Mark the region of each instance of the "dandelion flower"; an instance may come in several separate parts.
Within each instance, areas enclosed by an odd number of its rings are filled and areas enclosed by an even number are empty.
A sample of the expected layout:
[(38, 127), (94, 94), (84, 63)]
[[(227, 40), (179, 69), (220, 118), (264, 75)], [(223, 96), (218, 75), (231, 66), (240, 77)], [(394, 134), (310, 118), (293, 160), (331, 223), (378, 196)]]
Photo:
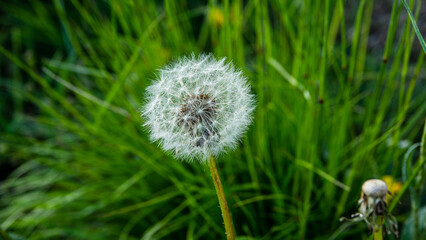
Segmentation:
[(250, 93), (246, 78), (229, 63), (225, 63), (225, 58), (217, 60), (211, 55), (201, 55), (197, 58), (193, 55), (189, 57), (184, 57), (160, 70), (156, 81), (147, 90), (147, 102), (142, 111), (142, 115), (145, 119), (145, 125), (149, 128), (151, 140), (159, 142), (163, 149), (174, 154), (178, 159), (207, 161), (210, 156), (217, 156), (229, 149), (235, 148), (239, 139), (245, 131), (251, 122), (251, 116), (254, 109), (254, 98)]

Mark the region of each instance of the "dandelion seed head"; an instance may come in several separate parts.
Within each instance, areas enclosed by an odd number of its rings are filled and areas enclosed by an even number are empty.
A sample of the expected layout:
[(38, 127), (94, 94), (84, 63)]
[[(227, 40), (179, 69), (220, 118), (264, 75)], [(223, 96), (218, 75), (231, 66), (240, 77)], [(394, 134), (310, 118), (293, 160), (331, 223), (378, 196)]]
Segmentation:
[(225, 58), (217, 60), (211, 55), (201, 55), (197, 57), (193, 55), (189, 57), (184, 57), (160, 70), (156, 80), (146, 90), (147, 103), (143, 106), (141, 114), (145, 121), (145, 126), (149, 129), (151, 140), (159, 142), (163, 149), (174, 154), (177, 158), (191, 161), (195, 159), (202, 161), (206, 161), (210, 155), (217, 156), (236, 147), (237, 143), (251, 122), (252, 115), (254, 108), (254, 97), (250, 92), (250, 88), (245, 77), (229, 63), (225, 63)]

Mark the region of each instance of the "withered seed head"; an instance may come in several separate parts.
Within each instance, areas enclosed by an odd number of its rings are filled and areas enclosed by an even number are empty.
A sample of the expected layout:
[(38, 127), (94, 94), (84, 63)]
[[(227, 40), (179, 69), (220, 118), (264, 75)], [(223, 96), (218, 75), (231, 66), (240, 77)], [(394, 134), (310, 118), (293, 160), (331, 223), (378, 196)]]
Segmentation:
[[(388, 234), (393, 233), (398, 239), (399, 235), (398, 226), (396, 218), (389, 213), (387, 206), (387, 200), (386, 200), (388, 192), (387, 186), (385, 182), (379, 179), (370, 179), (363, 183), (362, 188), (361, 197), (358, 202), (360, 204), (358, 213), (352, 215), (350, 219), (344, 217), (340, 218), (340, 221), (350, 221), (354, 222), (361, 221), (365, 221), (370, 229), (374, 229), (374, 231), (377, 231), (384, 226)], [(378, 224), (375, 220), (379, 217), (383, 217), (383, 223)]]
[(379, 179), (370, 179), (363, 183), (362, 188), (362, 193), (366, 195), (367, 197), (380, 198), (386, 198), (386, 194), (388, 193), (388, 189), (386, 183), (383, 181)]

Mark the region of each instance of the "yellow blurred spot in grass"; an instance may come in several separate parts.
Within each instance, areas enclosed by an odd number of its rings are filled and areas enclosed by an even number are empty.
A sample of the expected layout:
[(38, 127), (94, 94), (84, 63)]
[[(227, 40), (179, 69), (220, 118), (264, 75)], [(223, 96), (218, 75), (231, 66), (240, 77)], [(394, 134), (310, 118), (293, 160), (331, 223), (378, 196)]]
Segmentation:
[(224, 15), (223, 11), (216, 7), (212, 7), (209, 12), (208, 19), (209, 19), (209, 23), (215, 26), (220, 27), (223, 25), (224, 21)]
[(399, 182), (394, 179), (393, 176), (389, 175), (386, 175), (382, 177), (382, 180), (385, 181), (385, 182), (388, 187), (388, 189), (392, 194), (393, 195), (397, 194), (401, 189), (402, 187), (402, 183)]

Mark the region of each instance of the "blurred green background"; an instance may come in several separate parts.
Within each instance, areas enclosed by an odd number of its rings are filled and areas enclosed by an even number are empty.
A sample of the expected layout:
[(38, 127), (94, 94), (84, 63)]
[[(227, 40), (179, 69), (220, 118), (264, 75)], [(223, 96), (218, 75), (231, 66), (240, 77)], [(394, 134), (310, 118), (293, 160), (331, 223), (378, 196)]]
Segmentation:
[[(156, 69), (183, 55), (212, 52), (216, 57), (226, 57), (246, 74), (257, 100), (254, 122), (237, 150), (217, 160), (238, 239), (371, 239), (365, 224), (340, 223), (338, 219), (356, 212), (362, 182), (371, 178), (385, 178), (390, 189), (402, 204), (392, 201), (403, 239), (421, 239), (425, 231), (425, 135), (426, 97), (424, 53), (402, 2), (398, 0), (323, 0), (266, 1), (262, 0), (208, 1), (86, 0), (19, 1), (2, 0), (0, 6), (0, 239), (225, 239), (223, 222), (208, 167), (201, 164), (180, 162), (167, 155), (154, 142), (150, 144), (139, 113), (145, 89), (155, 77)], [(426, 4), (420, 0), (407, 0), (421, 33), (426, 34)]]

